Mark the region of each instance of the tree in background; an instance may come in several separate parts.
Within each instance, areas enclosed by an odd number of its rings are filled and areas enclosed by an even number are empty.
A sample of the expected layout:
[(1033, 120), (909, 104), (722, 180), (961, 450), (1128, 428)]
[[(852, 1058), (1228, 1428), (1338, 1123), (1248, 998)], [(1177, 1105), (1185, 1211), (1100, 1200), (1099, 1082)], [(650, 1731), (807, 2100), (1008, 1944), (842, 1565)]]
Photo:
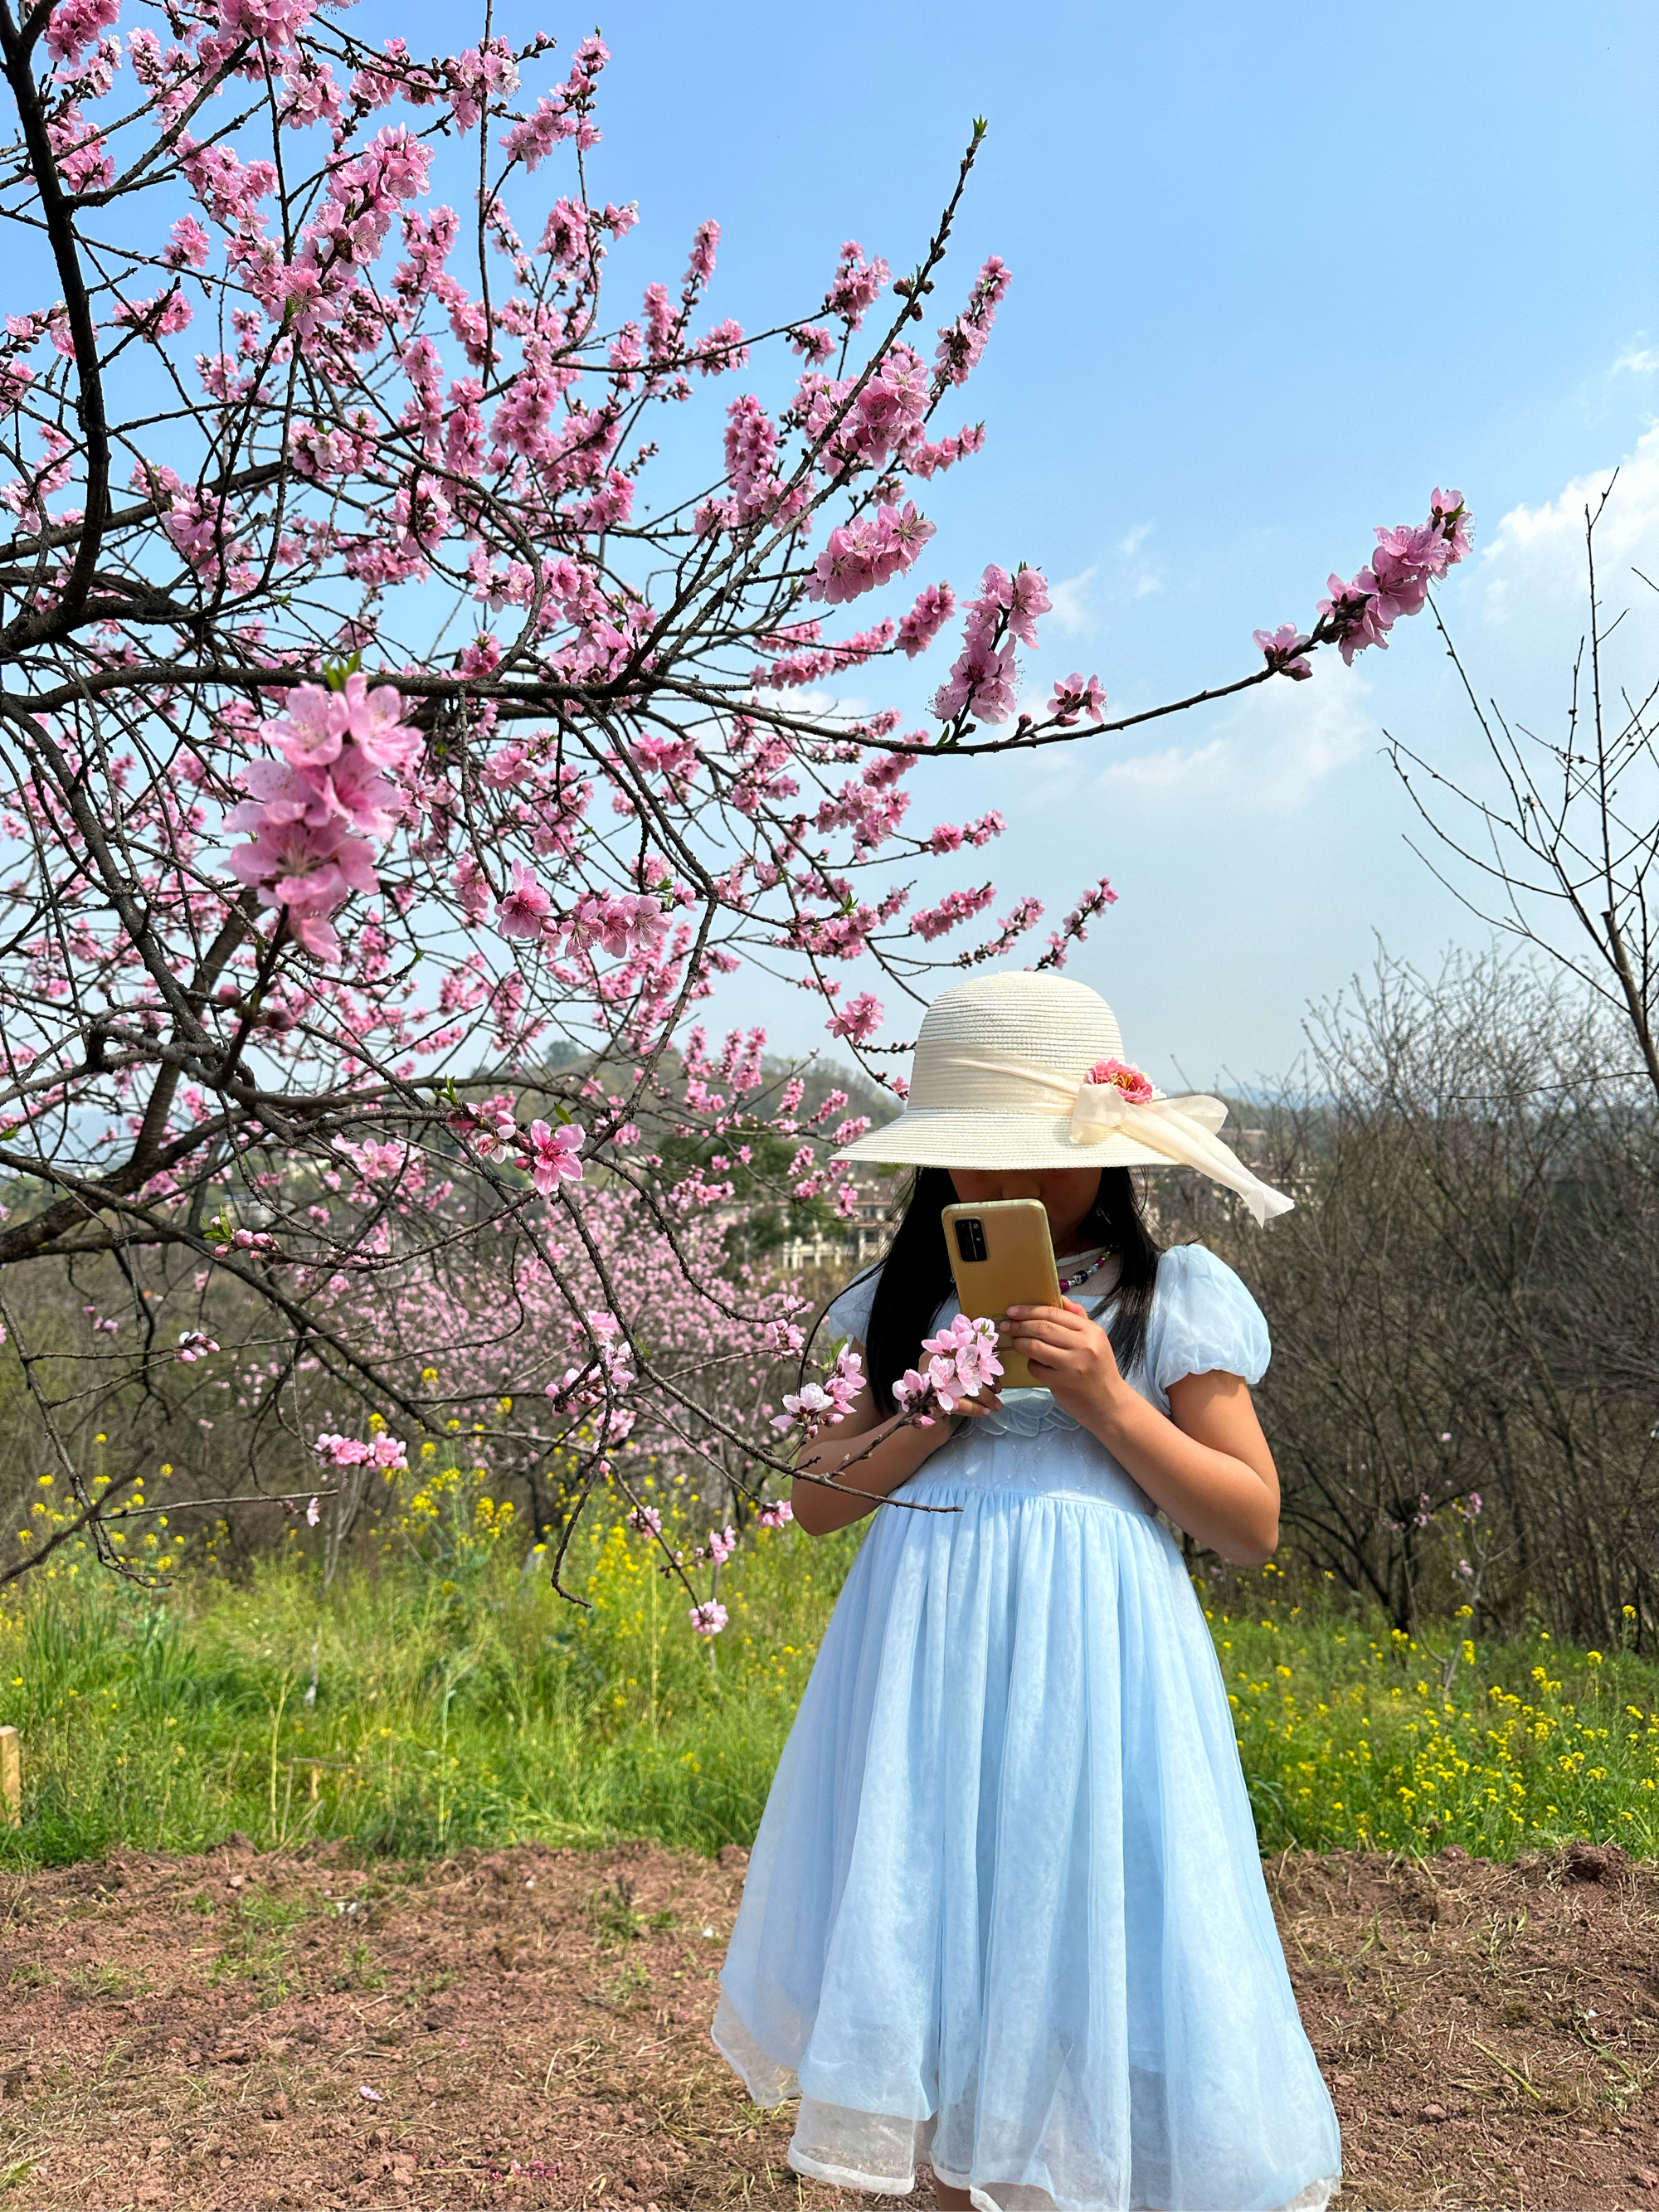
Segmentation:
[(1280, 1472), (1286, 1545), (1385, 1610), (1429, 1650), (1436, 1621), (1467, 1607), (1471, 1635), (1514, 1635), (1533, 1620), (1596, 1648), (1650, 1647), (1659, 1611), (1653, 1564), (1659, 1553), (1659, 1117), (1615, 1011), (1540, 958), (1513, 951), (1452, 956), (1437, 975), (1381, 953), (1373, 974), (1313, 1012), (1302, 1081), (1251, 1107), (1267, 1151), (1260, 1168), (1298, 1200), (1270, 1237), (1243, 1235), (1196, 1179), (1169, 1194), (1166, 1235), (1201, 1235), (1241, 1269), (1272, 1318), (1275, 1356), (1257, 1395)]
[[(8, 861), (0, 967), (0, 1169), (11, 1181), (0, 1264), (76, 1285), (46, 1321), (14, 1287), (0, 1301), (28, 1407), (65, 1487), (56, 1536), (90, 1535), (113, 1564), (161, 1440), (242, 1415), (256, 1474), (318, 1449), (337, 1470), (389, 1466), (421, 1436), (465, 1428), (558, 1478), (564, 1527), (605, 1482), (641, 1508), (629, 1448), (701, 1457), (758, 1502), (765, 1470), (786, 1468), (770, 1402), (801, 1340), (794, 1299), (721, 1260), (699, 1227), (760, 1160), (774, 1202), (852, 1204), (823, 1156), (866, 1123), (765, 1079), (757, 1030), (714, 1045), (690, 1023), (719, 978), (758, 959), (818, 998), (826, 1029), (871, 1072), (896, 1052), (879, 990), (921, 1004), (938, 969), (1010, 956), (1039, 922), (1040, 902), (949, 879), (1003, 828), (1000, 816), (913, 823), (911, 805), (932, 763), (1095, 736), (1376, 645), (1468, 546), (1462, 498), (1437, 493), (1427, 523), (1390, 532), (1308, 628), (1257, 632), (1260, 661), (1235, 684), (1112, 722), (1094, 674), (1022, 709), (1017, 657), (1049, 604), (1039, 570), (985, 570), (926, 728), (815, 707), (826, 683), (929, 645), (959, 614), (951, 585), (911, 576), (935, 533), (917, 501), (984, 437), (955, 412), (1011, 280), (992, 258), (918, 350), (981, 125), (932, 239), (907, 276), (849, 242), (811, 307), (753, 333), (709, 313), (719, 226), (699, 226), (681, 279), (612, 306), (605, 272), (637, 212), (589, 191), (603, 44), (584, 38), (560, 76), (545, 36), (421, 59), (301, 0), (63, 0), (19, 15), (0, 0), (0, 40), (14, 117), (0, 198), (34, 305), (9, 316), (0, 354), (0, 494), (13, 520), (0, 553), (0, 744)], [(1036, 957), (1055, 968), (1114, 895), (1104, 879), (1083, 891)], [(119, 1416), (120, 1462), (91, 1477), (88, 1434)], [(696, 396), (721, 379), (734, 388), (714, 450)]]
[[(1495, 700), (1485, 708), (1437, 608), (1434, 614), (1480, 729), (1496, 781), (1492, 795), (1464, 787), (1398, 740), (1392, 743), (1393, 762), (1454, 877), (1440, 877), (1473, 913), (1559, 963), (1613, 1012), (1636, 1048), (1640, 1079), (1659, 1097), (1659, 682), (1617, 680), (1608, 648), (1628, 610), (1609, 611), (1597, 579), (1596, 535), (1616, 487), (1616, 473), (1583, 517), (1588, 622), (1574, 661), (1565, 726), (1553, 737), (1517, 724)], [(1632, 574), (1650, 592), (1659, 586), (1634, 568)]]

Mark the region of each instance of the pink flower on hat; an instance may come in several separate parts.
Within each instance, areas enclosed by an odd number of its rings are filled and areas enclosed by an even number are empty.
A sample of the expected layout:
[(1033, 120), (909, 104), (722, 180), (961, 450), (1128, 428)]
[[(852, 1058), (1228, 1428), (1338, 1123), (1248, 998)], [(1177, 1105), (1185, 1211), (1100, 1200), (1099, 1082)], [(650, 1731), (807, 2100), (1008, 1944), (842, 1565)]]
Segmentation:
[(1141, 1070), (1115, 1059), (1109, 1059), (1094, 1064), (1088, 1072), (1085, 1081), (1091, 1085), (1115, 1087), (1122, 1091), (1128, 1103), (1141, 1104), (1150, 1103), (1155, 1096), (1152, 1084)]

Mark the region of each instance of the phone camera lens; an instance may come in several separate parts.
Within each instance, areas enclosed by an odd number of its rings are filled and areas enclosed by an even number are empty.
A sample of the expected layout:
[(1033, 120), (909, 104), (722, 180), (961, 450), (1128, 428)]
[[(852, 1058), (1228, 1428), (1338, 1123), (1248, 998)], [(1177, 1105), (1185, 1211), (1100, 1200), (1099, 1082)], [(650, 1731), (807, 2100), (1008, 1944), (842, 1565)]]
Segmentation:
[(957, 1218), (955, 1225), (956, 1236), (960, 1255), (965, 1262), (981, 1262), (987, 1259), (988, 1250), (982, 1224), (978, 1218)]

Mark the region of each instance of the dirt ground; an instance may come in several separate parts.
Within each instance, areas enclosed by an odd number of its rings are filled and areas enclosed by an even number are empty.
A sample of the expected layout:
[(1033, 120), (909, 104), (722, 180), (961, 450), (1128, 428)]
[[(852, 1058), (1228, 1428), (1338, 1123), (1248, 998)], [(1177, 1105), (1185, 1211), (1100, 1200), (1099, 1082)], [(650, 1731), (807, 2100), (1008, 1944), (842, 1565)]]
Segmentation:
[[(757, 2112), (708, 2042), (716, 1970), (738, 1900), (745, 1854), (728, 1850), (719, 1864), (641, 1844), (595, 1854), (522, 1848), (416, 1867), (353, 1866), (340, 1854), (259, 1856), (235, 1842), (200, 1859), (126, 1855), (0, 1885), (0, 2206), (270, 2212), (285, 2206), (547, 2207), (550, 2212), (712, 2212), (872, 2204), (796, 2179), (784, 2163), (792, 2108)], [(1449, 1851), (1423, 1864), (1375, 1854), (1289, 1855), (1266, 1868), (1302, 2013), (1341, 2115), (1347, 2179), (1335, 2212), (1659, 2212), (1659, 1869), (1582, 1844), (1503, 1868)]]

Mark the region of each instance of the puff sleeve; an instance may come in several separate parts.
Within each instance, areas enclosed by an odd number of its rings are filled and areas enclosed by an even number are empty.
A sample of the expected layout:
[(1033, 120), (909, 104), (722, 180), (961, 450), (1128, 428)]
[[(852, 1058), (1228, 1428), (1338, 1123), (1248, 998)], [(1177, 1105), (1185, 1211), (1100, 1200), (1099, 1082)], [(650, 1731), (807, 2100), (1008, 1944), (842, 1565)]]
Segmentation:
[(1184, 1376), (1218, 1370), (1239, 1375), (1251, 1386), (1259, 1381), (1270, 1360), (1271, 1345), (1265, 1316), (1237, 1274), (1203, 1246), (1194, 1244), (1173, 1248), (1162, 1255), (1147, 1331), (1145, 1379), (1161, 1409), (1167, 1412), (1169, 1385)]
[(870, 1316), (881, 1271), (879, 1265), (856, 1278), (826, 1309), (822, 1334), (830, 1340), (849, 1338), (866, 1342)]

